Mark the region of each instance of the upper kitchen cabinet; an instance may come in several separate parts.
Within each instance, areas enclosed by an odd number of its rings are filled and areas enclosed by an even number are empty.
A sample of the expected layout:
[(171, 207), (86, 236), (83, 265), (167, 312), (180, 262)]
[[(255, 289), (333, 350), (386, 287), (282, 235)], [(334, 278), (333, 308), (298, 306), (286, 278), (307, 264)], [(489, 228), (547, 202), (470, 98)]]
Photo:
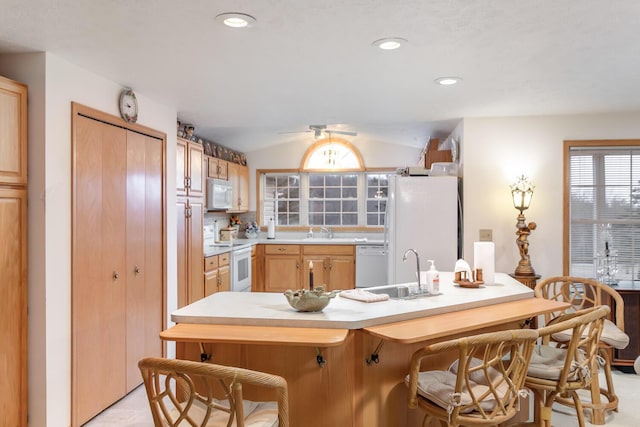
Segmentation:
[(228, 178), (231, 183), (233, 192), (232, 201), (232, 208), (227, 211), (230, 212), (247, 212), (249, 209), (249, 170), (247, 166), (229, 162), (228, 165)]
[(177, 162), (176, 179), (177, 196), (203, 197), (205, 192), (204, 157), (203, 145), (178, 137), (177, 141), (176, 158)]
[(228, 162), (224, 160), (213, 157), (207, 156), (208, 169), (207, 178), (215, 178), (224, 180), (228, 180)]
[(0, 76), (0, 183), (12, 185), (26, 185), (27, 181), (27, 86)]

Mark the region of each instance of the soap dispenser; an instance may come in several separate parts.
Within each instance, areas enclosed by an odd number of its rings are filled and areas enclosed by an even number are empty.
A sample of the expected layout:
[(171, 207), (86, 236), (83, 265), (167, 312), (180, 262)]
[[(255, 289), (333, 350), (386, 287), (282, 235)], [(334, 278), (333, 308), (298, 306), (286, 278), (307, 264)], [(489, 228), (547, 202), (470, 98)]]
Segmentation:
[(430, 267), (426, 275), (428, 292), (433, 295), (439, 294), (439, 273), (436, 269), (434, 264), (434, 260), (428, 260), (429, 263), (431, 263)]

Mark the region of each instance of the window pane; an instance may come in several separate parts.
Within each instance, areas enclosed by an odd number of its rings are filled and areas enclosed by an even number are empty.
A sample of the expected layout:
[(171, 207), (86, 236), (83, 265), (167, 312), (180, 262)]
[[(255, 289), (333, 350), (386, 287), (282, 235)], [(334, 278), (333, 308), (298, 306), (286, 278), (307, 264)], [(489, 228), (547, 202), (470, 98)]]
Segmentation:
[(349, 201), (343, 201), (342, 204), (342, 211), (347, 212), (353, 213), (357, 213), (357, 201), (353, 200)]
[(569, 167), (570, 221), (569, 225), (570, 241), (570, 274), (596, 278), (606, 283), (615, 283), (619, 281), (640, 281), (639, 271), (640, 253), (640, 173), (640, 152), (637, 146), (608, 146), (589, 148), (579, 146), (570, 148)]
[(367, 225), (372, 226), (384, 226), (384, 214), (388, 192), (388, 174), (367, 174), (367, 187), (366, 191), (367, 197), (366, 207), (367, 211)]
[(357, 214), (343, 214), (342, 217), (342, 225), (346, 225), (353, 226), (357, 225)]

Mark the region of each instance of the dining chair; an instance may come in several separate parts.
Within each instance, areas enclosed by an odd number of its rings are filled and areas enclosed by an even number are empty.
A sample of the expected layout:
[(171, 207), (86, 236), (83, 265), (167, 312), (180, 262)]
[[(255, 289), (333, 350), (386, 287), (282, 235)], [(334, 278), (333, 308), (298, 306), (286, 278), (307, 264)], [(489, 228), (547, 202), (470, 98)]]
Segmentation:
[[(536, 330), (522, 330), (518, 329), (488, 333), (455, 339), (429, 345), (418, 350), (412, 356), (409, 373), (405, 381), (409, 389), (408, 404), (410, 408), (418, 408), (424, 412), (423, 426), (427, 425), (432, 419), (439, 420), (442, 425), (453, 426), (484, 426), (501, 424), (513, 418), (518, 413), (520, 398), (529, 395), (524, 388), (524, 381), (533, 347), (538, 336)], [(454, 352), (456, 359), (447, 370), (420, 371), (424, 359), (444, 352)]]
[[(240, 368), (193, 361), (159, 358), (146, 358), (139, 361), (138, 365), (142, 375), (155, 427), (175, 427), (179, 426), (204, 427), (254, 427), (289, 426), (288, 399), (288, 388), (285, 379), (276, 375)], [(275, 401), (250, 401), (243, 399), (243, 389), (245, 385), (267, 389), (271, 396), (275, 397)]]
[[(525, 382), (525, 386), (534, 392), (534, 421), (541, 426), (551, 427), (552, 404), (556, 402), (575, 407), (579, 426), (584, 427), (583, 405), (577, 391), (588, 387), (598, 375), (597, 361), (600, 338), (603, 329), (605, 317), (609, 314), (610, 308), (604, 305), (584, 309), (555, 317), (545, 326), (537, 329), (542, 342), (534, 348)], [(550, 338), (559, 333), (568, 334), (570, 339), (557, 346)]]
[[(615, 311), (612, 316), (613, 321), (605, 318), (602, 334), (600, 341), (599, 355), (605, 376), (606, 387), (601, 387), (599, 377), (595, 374), (590, 385), (590, 397), (582, 400), (582, 406), (590, 411), (592, 424), (605, 424), (605, 411), (611, 410), (618, 411), (619, 397), (616, 395), (611, 370), (611, 352), (615, 349), (625, 349), (629, 342), (629, 336), (625, 333), (624, 316), (624, 302), (620, 294), (613, 288), (593, 279), (569, 276), (557, 276), (544, 279), (537, 284), (534, 290), (536, 297), (571, 303), (570, 311), (601, 305), (615, 305)], [(553, 340), (566, 343), (570, 337), (567, 333), (558, 333), (553, 335)], [(553, 312), (545, 315), (545, 324), (562, 313), (563, 312)]]

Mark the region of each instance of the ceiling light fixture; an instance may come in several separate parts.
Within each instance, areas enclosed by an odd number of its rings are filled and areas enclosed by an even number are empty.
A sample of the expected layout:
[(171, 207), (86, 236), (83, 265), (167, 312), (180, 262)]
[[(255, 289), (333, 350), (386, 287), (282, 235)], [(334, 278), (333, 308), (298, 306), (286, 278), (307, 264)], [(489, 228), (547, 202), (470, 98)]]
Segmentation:
[(462, 78), (456, 77), (442, 77), (435, 79), (435, 83), (439, 84), (440, 85), (447, 86), (454, 85), (462, 81)]
[(242, 13), (223, 13), (216, 16), (215, 20), (227, 26), (234, 28), (240, 28), (249, 27), (256, 22), (256, 19), (252, 16)]
[(403, 38), (383, 38), (373, 42), (372, 45), (377, 47), (383, 50), (394, 50), (409, 42)]

